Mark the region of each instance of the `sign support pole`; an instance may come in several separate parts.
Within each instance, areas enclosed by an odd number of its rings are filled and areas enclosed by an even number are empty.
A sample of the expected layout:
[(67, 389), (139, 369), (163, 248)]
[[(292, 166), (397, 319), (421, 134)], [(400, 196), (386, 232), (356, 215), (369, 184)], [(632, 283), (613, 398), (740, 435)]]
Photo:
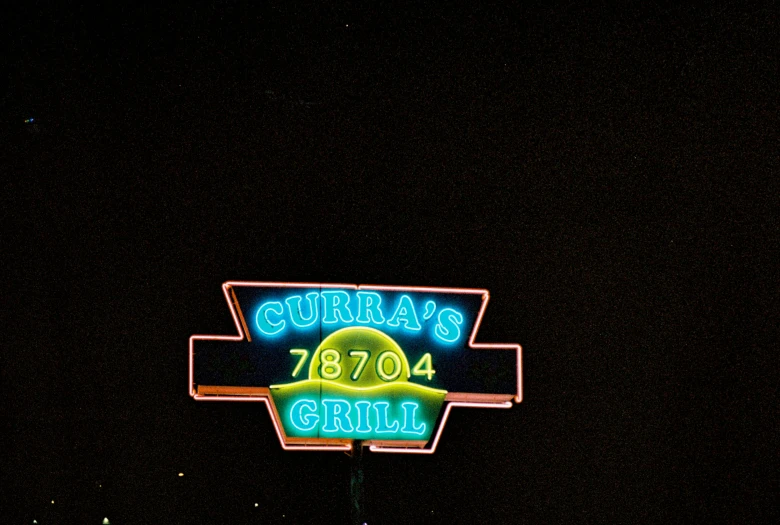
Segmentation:
[(351, 513), (351, 523), (354, 525), (362, 525), (364, 522), (364, 493), (363, 452), (363, 443), (359, 440), (354, 440), (353, 445), (350, 463), (351, 470), (350, 487)]

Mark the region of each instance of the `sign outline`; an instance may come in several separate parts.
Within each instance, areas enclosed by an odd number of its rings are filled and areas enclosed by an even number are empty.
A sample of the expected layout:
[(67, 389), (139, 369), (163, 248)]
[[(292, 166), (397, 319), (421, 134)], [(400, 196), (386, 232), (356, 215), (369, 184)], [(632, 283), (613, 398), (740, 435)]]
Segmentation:
[[(358, 291), (365, 290), (378, 291), (447, 293), (481, 295), (482, 302), (466, 346), (471, 350), (514, 350), (516, 354), (516, 367), (517, 383), (516, 394), (483, 394), (463, 392), (449, 392), (445, 398), (445, 406), (432, 439), (420, 445), (416, 442), (407, 442), (405, 447), (387, 441), (371, 440), (363, 443), (373, 452), (420, 454), (433, 454), (436, 450), (452, 407), (492, 408), (510, 408), (514, 403), (519, 404), (523, 399), (522, 356), (522, 345), (514, 343), (476, 343), (476, 338), (490, 295), (487, 289), (382, 285), (370, 285), (252, 281), (227, 281), (222, 284), (223, 294), (230, 310), (238, 335), (216, 335), (196, 334), (189, 337), (189, 396), (198, 401), (224, 401), (261, 402), (265, 404), (283, 450), (332, 451), (336, 450), (350, 452), (353, 447), (353, 439), (303, 438), (288, 438), (285, 433), (268, 387), (205, 387), (201, 393), (201, 385), (196, 388), (194, 381), (194, 341), (202, 340), (239, 342), (245, 340), (252, 342), (244, 317), (232, 288), (238, 287), (265, 288), (334, 288)], [(431, 442), (430, 448), (424, 447)]]

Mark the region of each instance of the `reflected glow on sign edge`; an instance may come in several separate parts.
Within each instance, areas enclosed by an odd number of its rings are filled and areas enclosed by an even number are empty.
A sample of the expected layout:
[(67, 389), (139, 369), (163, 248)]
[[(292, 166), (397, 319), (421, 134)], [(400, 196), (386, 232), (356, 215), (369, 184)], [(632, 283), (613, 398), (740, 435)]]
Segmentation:
[[(476, 343), (475, 339), (489, 300), (489, 292), (485, 289), (427, 287), (403, 286), (305, 283), (259, 282), (243, 281), (229, 281), (222, 284), (223, 293), (228, 304), (238, 335), (192, 335), (189, 339), (189, 395), (198, 401), (244, 401), (263, 402), (268, 410), (281, 445), (284, 450), (332, 451), (336, 450), (351, 451), (353, 443), (317, 445), (303, 445), (287, 444), (276, 413), (266, 396), (199, 395), (194, 389), (193, 352), (193, 341), (201, 340), (242, 341), (245, 337), (244, 331), (233, 303), (230, 298), (230, 287), (304, 288), (308, 287), (349, 289), (465, 294), (482, 294), (482, 303), (468, 341), (468, 347), (472, 349), (515, 350), (517, 355), (517, 391), (513, 399), (516, 404), (522, 402), (522, 348), (520, 344), (506, 343)], [(465, 401), (445, 401), (445, 410), (430, 448), (410, 448), (374, 445), (369, 443), (369, 449), (373, 452), (421, 454), (431, 454), (435, 451), (452, 407), (497, 408), (511, 408), (512, 401), (489, 402)]]

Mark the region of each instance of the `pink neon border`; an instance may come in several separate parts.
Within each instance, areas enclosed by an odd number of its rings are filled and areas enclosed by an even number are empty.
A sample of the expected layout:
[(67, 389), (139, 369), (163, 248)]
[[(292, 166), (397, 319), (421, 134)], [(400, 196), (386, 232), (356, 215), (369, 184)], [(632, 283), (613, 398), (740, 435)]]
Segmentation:
[[(482, 304), (467, 344), (472, 349), (516, 350), (517, 354), (517, 393), (514, 397), (515, 404), (522, 402), (522, 348), (519, 344), (503, 343), (476, 343), (475, 339), (489, 300), (489, 291), (484, 289), (396, 286), (340, 284), (260, 282), (242, 281), (229, 281), (222, 284), (223, 293), (228, 304), (238, 335), (233, 336), (219, 335), (192, 335), (189, 340), (189, 395), (198, 401), (249, 401), (265, 403), (281, 445), (284, 450), (308, 450), (313, 451), (332, 450), (351, 451), (351, 444), (339, 445), (287, 445), (282, 430), (276, 416), (270, 406), (267, 396), (262, 395), (252, 396), (232, 396), (226, 395), (210, 396), (198, 395), (193, 388), (194, 381), (193, 362), (194, 357), (193, 340), (211, 340), (240, 341), (244, 339), (244, 333), (229, 294), (229, 287), (279, 287), (302, 288), (310, 287), (327, 288), (337, 288), (359, 290), (375, 290), (466, 294), (482, 294)], [(512, 406), (511, 401), (495, 402), (446, 401), (445, 411), (434, 438), (431, 448), (407, 448), (370, 445), (370, 451), (378, 452), (420, 454), (431, 454), (435, 451), (452, 407), (508, 408)]]

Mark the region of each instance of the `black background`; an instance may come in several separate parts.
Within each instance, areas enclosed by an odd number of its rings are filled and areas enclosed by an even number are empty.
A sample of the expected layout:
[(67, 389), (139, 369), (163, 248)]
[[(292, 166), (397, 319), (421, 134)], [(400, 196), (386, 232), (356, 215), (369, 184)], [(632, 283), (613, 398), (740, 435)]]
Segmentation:
[(509, 410), (454, 410), (437, 453), (430, 457), (366, 454), (365, 469), (369, 523), (766, 521), (777, 517), (777, 392), (778, 258), (777, 11), (720, 1), (700, 7), (630, 1), (617, 11), (604, 3), (518, 6), (451, 5), (442, 10), (379, 2), (192, 6), (159, 2), (149, 5), (62, 6), (29, 2), (4, 14), (7, 82), (2, 94), (2, 248), (4, 267), (2, 370), (4, 523), (99, 523), (105, 515), (114, 523), (309, 523), (348, 521), (349, 458), (341, 453), (284, 453), (262, 405), (194, 402), (187, 395), (187, 338), (194, 333), (232, 333), (234, 329), (219, 286), (225, 280), (339, 282), (488, 288), (492, 295), (480, 339), (524, 345), (525, 402)]

